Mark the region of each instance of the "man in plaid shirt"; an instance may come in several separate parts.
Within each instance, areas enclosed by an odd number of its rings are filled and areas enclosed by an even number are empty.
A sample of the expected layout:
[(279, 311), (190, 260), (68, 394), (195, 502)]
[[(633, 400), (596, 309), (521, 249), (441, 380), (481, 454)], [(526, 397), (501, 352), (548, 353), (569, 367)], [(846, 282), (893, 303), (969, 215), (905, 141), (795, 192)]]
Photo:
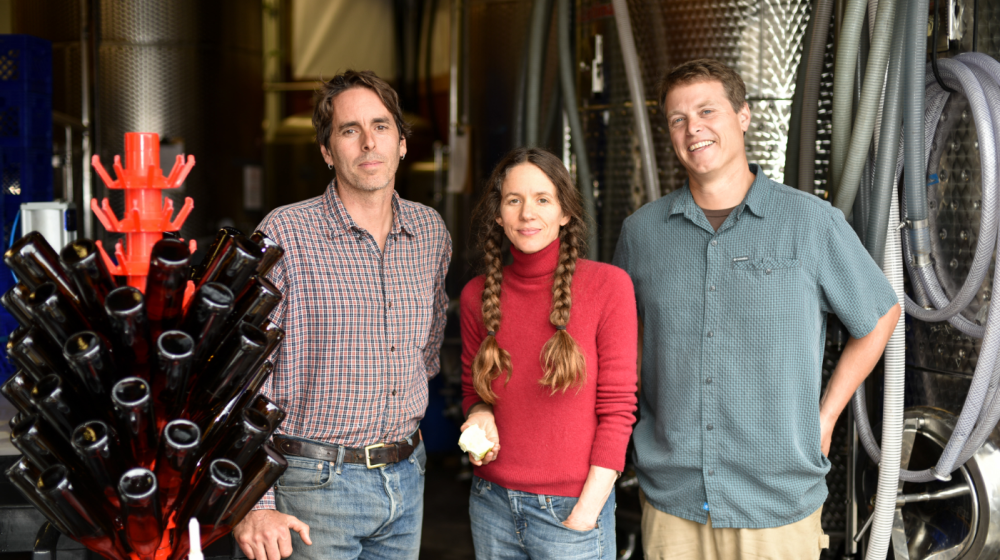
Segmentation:
[(324, 83), (317, 97), (313, 120), (322, 155), (336, 176), (322, 196), (273, 210), (258, 227), (287, 251), (269, 277), (285, 296), (271, 317), (287, 334), (275, 359), (274, 373), (263, 390), (289, 413), (273, 443), (288, 459), (289, 469), (234, 531), (235, 538), (250, 560), (276, 560), (293, 554), (292, 530), (297, 532), (307, 547), (295, 542), (295, 558), (418, 558), (421, 531), (426, 454), (417, 428), (428, 403), (428, 379), (437, 373), (448, 299), (443, 287), (452, 252), (450, 237), (440, 216), (430, 208), (399, 198), (394, 189), (394, 175), (405, 154), (407, 129), (395, 91), (373, 73), (348, 71)]

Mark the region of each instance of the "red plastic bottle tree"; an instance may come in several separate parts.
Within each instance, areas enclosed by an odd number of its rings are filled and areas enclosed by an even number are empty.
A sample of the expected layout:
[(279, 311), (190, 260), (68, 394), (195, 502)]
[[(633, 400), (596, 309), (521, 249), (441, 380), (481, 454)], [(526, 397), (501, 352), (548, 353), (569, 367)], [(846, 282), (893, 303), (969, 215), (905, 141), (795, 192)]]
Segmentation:
[[(169, 176), (165, 177), (161, 172), (158, 133), (129, 132), (125, 134), (126, 166), (122, 168), (120, 156), (115, 155), (113, 167), (118, 179), (113, 181), (96, 154), (92, 159), (92, 165), (109, 189), (123, 189), (125, 193), (125, 213), (121, 220), (116, 218), (106, 197), (99, 206), (96, 198), (91, 200), (90, 205), (93, 212), (108, 231), (125, 234), (125, 241), (119, 240), (114, 248), (118, 265), (112, 262), (99, 240), (95, 242), (105, 263), (113, 275), (127, 276), (127, 284), (145, 292), (152, 246), (162, 238), (165, 231), (178, 231), (194, 207), (193, 199), (188, 196), (175, 218), (171, 219), (174, 209), (173, 200), (167, 198), (164, 202), (161, 190), (179, 188), (195, 164), (195, 157), (189, 154), (185, 163), (183, 155), (178, 155)], [(192, 253), (196, 248), (196, 242), (192, 239), (189, 243)], [(187, 300), (193, 291), (193, 285), (189, 282), (188, 289)]]

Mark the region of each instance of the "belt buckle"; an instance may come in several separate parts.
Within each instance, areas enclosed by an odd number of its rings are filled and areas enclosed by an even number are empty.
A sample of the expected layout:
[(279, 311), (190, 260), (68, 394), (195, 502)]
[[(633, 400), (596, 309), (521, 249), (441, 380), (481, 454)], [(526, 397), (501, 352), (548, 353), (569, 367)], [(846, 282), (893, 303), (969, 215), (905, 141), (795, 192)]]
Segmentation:
[(373, 469), (383, 467), (387, 465), (387, 463), (383, 463), (372, 465), (371, 460), (369, 453), (371, 449), (381, 448), (385, 447), (385, 443), (378, 443), (370, 445), (364, 447), (366, 463), (367, 469)]

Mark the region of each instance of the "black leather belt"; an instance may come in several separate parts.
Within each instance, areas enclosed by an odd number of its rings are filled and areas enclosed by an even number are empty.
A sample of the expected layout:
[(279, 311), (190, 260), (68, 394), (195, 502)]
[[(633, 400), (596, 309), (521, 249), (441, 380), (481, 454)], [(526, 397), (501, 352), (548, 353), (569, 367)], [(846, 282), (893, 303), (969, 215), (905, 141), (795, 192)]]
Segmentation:
[[(411, 438), (413, 443), (409, 444), (406, 440), (390, 443), (377, 443), (361, 448), (352, 448), (344, 447), (344, 463), (364, 464), (371, 469), (402, 461), (408, 458), (420, 441), (420, 433), (418, 430)], [(308, 442), (297, 439), (289, 439), (276, 434), (273, 438), (275, 444), (280, 451), (288, 455), (326, 461), (336, 462), (341, 446), (330, 445)]]

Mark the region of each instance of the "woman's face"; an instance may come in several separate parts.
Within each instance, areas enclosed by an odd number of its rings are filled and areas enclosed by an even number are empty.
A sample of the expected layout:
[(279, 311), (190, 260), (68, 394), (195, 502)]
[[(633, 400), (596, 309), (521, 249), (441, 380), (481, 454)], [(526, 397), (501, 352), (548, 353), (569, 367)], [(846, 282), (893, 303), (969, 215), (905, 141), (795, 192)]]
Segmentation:
[(527, 254), (538, 252), (546, 247), (559, 236), (560, 227), (570, 222), (570, 217), (563, 214), (555, 186), (543, 171), (532, 163), (523, 163), (511, 169), (502, 185), (500, 215), (497, 219), (497, 223), (502, 226), (508, 238), (517, 249)]

